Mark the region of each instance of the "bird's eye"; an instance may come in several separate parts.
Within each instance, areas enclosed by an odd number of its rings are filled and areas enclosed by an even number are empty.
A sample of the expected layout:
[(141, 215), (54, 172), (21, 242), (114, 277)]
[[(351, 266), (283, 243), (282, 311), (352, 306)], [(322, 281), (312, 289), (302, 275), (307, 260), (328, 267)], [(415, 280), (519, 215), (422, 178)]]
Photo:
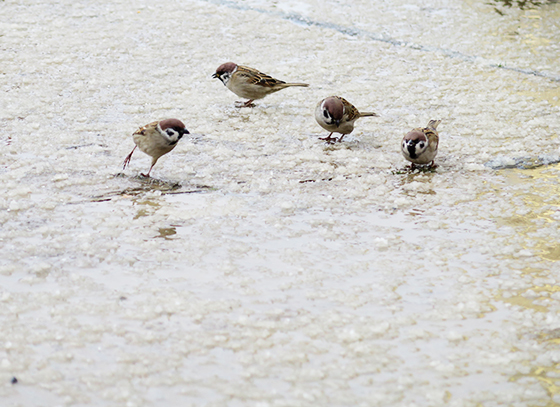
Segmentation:
[(424, 148), (424, 144), (425, 146), (424, 142), (420, 142), (419, 145), (420, 148)]
[(166, 132), (169, 136), (172, 136), (176, 133), (171, 129), (167, 129)]

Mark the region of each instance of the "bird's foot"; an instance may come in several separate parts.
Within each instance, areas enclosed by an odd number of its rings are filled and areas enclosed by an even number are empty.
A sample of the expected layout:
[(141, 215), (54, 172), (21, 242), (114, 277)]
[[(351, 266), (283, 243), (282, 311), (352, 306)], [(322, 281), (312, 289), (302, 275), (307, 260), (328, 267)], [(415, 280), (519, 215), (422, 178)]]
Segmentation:
[(319, 140), (321, 140), (325, 141), (329, 144), (333, 144), (339, 140), (335, 137), (332, 137), (333, 132), (326, 137), (319, 137)]
[(235, 105), (237, 108), (250, 107), (250, 108), (255, 107), (255, 103), (254, 105), (253, 100), (249, 100), (245, 102), (239, 101), (237, 101)]

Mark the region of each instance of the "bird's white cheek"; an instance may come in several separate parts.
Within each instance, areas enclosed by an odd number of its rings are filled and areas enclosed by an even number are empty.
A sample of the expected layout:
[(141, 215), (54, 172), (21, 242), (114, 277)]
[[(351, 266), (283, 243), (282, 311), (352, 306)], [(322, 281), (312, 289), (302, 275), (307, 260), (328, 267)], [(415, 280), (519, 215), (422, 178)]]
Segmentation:
[(179, 141), (179, 137), (178, 136), (168, 137), (169, 144), (175, 144)]
[(177, 143), (179, 139), (179, 135), (178, 133), (173, 131), (169, 135), (169, 130), (167, 131), (161, 132), (160, 134), (165, 144), (175, 144)]

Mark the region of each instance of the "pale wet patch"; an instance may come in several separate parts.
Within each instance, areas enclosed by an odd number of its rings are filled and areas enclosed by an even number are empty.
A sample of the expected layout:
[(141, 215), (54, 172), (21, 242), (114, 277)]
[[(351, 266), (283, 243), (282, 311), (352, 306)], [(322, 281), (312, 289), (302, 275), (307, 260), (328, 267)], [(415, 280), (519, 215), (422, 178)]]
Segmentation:
[(555, 87), (550, 89), (538, 92), (534, 92), (528, 91), (523, 94), (534, 97), (538, 101), (546, 101), (552, 105), (556, 106), (560, 106), (560, 87)]
[[(485, 164), (486, 166), (496, 170), (507, 169), (512, 169), (514, 168), (524, 170), (535, 169), (541, 167), (546, 166), (560, 162), (560, 156), (550, 155), (552, 156), (523, 157), (497, 157)], [(531, 172), (527, 172), (528, 177)]]
[[(556, 350), (558, 339), (556, 324), (553, 322), (558, 314), (558, 302), (560, 287), (557, 277), (558, 263), (560, 259), (560, 240), (558, 232), (558, 220), (560, 216), (560, 205), (558, 201), (560, 166), (556, 165), (530, 167), (522, 169), (502, 170), (501, 174), (505, 177), (505, 183), (500, 186), (504, 198), (508, 201), (512, 211), (497, 216), (498, 224), (515, 229), (517, 239), (522, 242), (522, 248), (517, 252), (504, 254), (503, 260), (507, 263), (517, 263), (519, 258), (527, 258), (525, 264), (519, 271), (522, 278), (517, 283), (509, 282), (503, 285), (496, 299), (524, 311), (526, 323), (531, 326), (528, 319), (547, 321), (545, 327), (527, 330), (526, 335), (537, 340), (542, 347), (542, 356)], [(551, 401), (546, 405), (557, 405), (557, 401), (560, 397), (560, 382), (557, 363), (543, 363), (545, 358), (540, 356), (528, 363), (529, 371), (517, 373), (509, 379), (517, 384), (525, 380), (535, 380), (542, 385)]]
[(560, 219), (560, 203), (557, 199), (560, 195), (560, 165), (542, 166), (534, 168), (503, 172), (507, 178), (508, 190), (508, 197), (513, 208), (519, 208), (509, 216), (503, 214), (500, 220), (503, 224), (517, 227), (521, 234), (527, 237), (527, 241), (531, 241), (533, 253), (545, 260), (554, 261), (560, 260), (559, 252), (560, 246), (560, 239), (556, 237), (558, 219)]

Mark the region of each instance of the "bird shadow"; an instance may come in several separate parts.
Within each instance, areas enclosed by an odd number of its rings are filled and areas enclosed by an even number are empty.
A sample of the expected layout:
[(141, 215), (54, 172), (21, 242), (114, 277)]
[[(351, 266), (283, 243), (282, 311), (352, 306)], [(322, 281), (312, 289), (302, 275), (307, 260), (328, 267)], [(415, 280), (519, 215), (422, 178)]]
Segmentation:
[(172, 194), (183, 194), (200, 193), (215, 190), (213, 186), (194, 184), (184, 184), (174, 181), (163, 180), (151, 177), (145, 177), (140, 175), (130, 176), (123, 173), (117, 173), (113, 177), (131, 181), (136, 183), (136, 185), (117, 190), (112, 191), (96, 196), (92, 197), (92, 201), (99, 202), (109, 201), (118, 196), (136, 196), (151, 192), (159, 192), (163, 195)]
[(392, 174), (396, 175), (400, 175), (404, 174), (408, 175), (412, 174), (431, 173), (436, 173), (437, 171), (438, 166), (430, 166), (426, 165), (422, 166), (415, 166), (413, 167), (409, 165), (402, 168), (393, 170)]

